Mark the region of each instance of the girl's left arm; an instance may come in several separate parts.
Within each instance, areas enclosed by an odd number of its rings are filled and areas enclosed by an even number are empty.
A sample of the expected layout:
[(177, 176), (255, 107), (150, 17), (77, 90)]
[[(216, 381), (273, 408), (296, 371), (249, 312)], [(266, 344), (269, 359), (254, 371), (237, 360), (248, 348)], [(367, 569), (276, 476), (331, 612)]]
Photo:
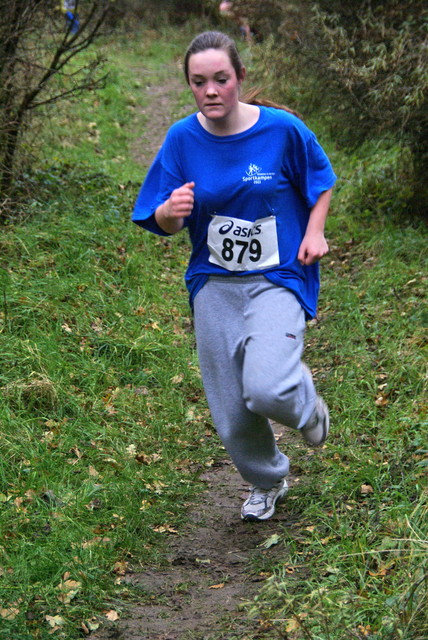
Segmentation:
[(302, 265), (310, 265), (315, 263), (328, 253), (329, 247), (324, 235), (324, 230), (332, 193), (332, 188), (321, 194), (311, 211), (308, 223), (304, 237), (300, 246), (297, 258)]

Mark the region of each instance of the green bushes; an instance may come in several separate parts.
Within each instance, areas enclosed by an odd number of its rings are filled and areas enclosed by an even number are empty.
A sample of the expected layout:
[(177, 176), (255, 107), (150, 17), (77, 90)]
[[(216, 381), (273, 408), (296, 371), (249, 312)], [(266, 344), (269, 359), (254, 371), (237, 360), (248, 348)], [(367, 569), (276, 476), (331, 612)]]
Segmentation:
[(166, 22), (173, 24), (180, 24), (185, 22), (192, 18), (206, 16), (210, 14), (214, 14), (218, 4), (207, 0), (200, 2), (194, 2), (194, 0), (146, 0), (143, 2), (140, 0), (116, 0), (110, 10), (109, 15), (109, 21), (112, 26), (119, 23), (128, 24), (130, 29), (134, 30), (136, 25), (140, 26), (141, 23), (154, 27), (159, 27)]
[(314, 7), (314, 24), (320, 34), (320, 41), (317, 49), (324, 47), (329, 57), (322, 60), (322, 75), (327, 84), (336, 88), (346, 106), (346, 117), (342, 118), (348, 135), (360, 140), (368, 135), (387, 132), (396, 132), (397, 137), (405, 135), (417, 154), (428, 151), (423, 133), (428, 123), (427, 104), (428, 73), (426, 59), (426, 46), (427, 12), (422, 2), (398, 2), (394, 0), (387, 2), (373, 2), (356, 10), (353, 2), (353, 12), (349, 11), (348, 3), (336, 3), (336, 10), (332, 10), (332, 3), (321, 0)]
[[(351, 157), (360, 156), (359, 168), (353, 176), (359, 181), (355, 196), (369, 202), (369, 209), (380, 211), (393, 209), (416, 213), (426, 199), (425, 172), (428, 150), (428, 113), (427, 104), (428, 70), (426, 59), (427, 12), (422, 1), (375, 0), (369, 3), (341, 2), (323, 0), (281, 3), (277, 0), (272, 0), (262, 5), (254, 0), (237, 1), (244, 6), (258, 40), (252, 51), (255, 83), (267, 85), (271, 96), (297, 109), (305, 116), (329, 124), (337, 145), (349, 150)], [(368, 141), (373, 142), (368, 155)]]

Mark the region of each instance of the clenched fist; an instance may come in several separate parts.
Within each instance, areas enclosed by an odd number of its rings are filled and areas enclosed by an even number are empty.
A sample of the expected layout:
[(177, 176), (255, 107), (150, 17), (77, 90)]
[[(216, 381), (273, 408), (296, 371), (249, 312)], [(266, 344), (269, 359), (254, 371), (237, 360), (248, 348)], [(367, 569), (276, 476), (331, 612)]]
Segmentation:
[(157, 209), (155, 214), (156, 220), (160, 227), (167, 233), (175, 233), (182, 229), (184, 222), (184, 218), (189, 216), (192, 211), (194, 203), (194, 191), (195, 183), (192, 181), (184, 184), (172, 192), (170, 197), (161, 205)]

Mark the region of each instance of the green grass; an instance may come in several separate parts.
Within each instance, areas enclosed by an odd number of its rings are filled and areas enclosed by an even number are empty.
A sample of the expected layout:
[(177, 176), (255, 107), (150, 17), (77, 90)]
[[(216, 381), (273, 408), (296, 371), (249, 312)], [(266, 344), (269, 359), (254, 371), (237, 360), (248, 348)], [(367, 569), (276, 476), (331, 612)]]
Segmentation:
[[(184, 237), (173, 243), (141, 232), (129, 219), (142, 176), (126, 147), (133, 131), (134, 112), (128, 109), (131, 82), (123, 63), (129, 56), (128, 46), (118, 46), (118, 68), (100, 95), (69, 106), (77, 120), (62, 133), (55, 153), (52, 136), (62, 123), (53, 121), (46, 137), (45, 162), (25, 180), (34, 195), (14, 222), (4, 228), (0, 241), (0, 420), (1, 442), (0, 482), (1, 536), (0, 560), (1, 638), (50, 638), (50, 619), (67, 638), (80, 637), (82, 623), (90, 626), (93, 616), (133, 598), (118, 581), (117, 562), (136, 567), (162, 560), (163, 539), (168, 528), (176, 528), (183, 517), (182, 505), (190, 502), (197, 491), (196, 477), (218, 452), (201, 387), (183, 278), (188, 243)], [(96, 122), (100, 132), (98, 153), (83, 135), (80, 123)], [(121, 113), (127, 130), (115, 140), (111, 127), (112, 118)], [(119, 152), (124, 157), (120, 164), (113, 162)], [(134, 64), (142, 54), (136, 50)], [(158, 71), (153, 63), (154, 82)]]
[(291, 447), (290, 455), (300, 479), (288, 501), (290, 524), (282, 532), (285, 566), (271, 566), (272, 576), (250, 610), (277, 638), (333, 640), (356, 638), (423, 640), (428, 634), (428, 623), (425, 610), (427, 583), (426, 468), (427, 439), (426, 402), (426, 326), (424, 250), (426, 235), (422, 227), (398, 226), (372, 220), (370, 234), (366, 226), (347, 248), (335, 231), (333, 252), (323, 268), (324, 282), (319, 321), (309, 326), (307, 355), (316, 375), (318, 386), (330, 405), (332, 417), (332, 432), (329, 441), (318, 455), (307, 456), (300, 446)]
[[(68, 170), (66, 190), (24, 224), (8, 229), (2, 238), (3, 292), (0, 343), (0, 414), (2, 459), (0, 468), (2, 600), (5, 609), (17, 602), (21, 614), (10, 622), (5, 618), (0, 636), (22, 625), (30, 635), (33, 623), (24, 619), (30, 610), (36, 628), (46, 615), (61, 615), (70, 623), (69, 634), (76, 633), (76, 621), (100, 606), (107, 593), (115, 595), (113, 565), (121, 560), (137, 564), (155, 560), (162, 535), (153, 529), (166, 525), (175, 527), (182, 516), (178, 505), (189, 501), (195, 492), (194, 475), (214, 456), (210, 429), (189, 327), (190, 321), (182, 279), (185, 243), (179, 241), (174, 247), (166, 241), (140, 233), (128, 220), (135, 188), (119, 192), (116, 182), (107, 177), (74, 175)], [(82, 584), (73, 602), (60, 606), (57, 587), (65, 573)], [(75, 200), (70, 194), (74, 181), (85, 179), (85, 197)]]
[[(128, 149), (145, 121), (137, 110), (148, 98), (136, 71), (141, 65), (150, 70), (152, 86), (165, 81), (165, 61), (178, 60), (189, 34), (168, 32), (103, 44), (109, 55), (110, 80), (100, 93), (69, 105), (51, 119), (37, 168), (24, 179), (32, 194), (0, 236), (0, 637), (11, 640), (54, 637), (77, 638), (104, 619), (106, 610), (123, 611), (135, 595), (120, 579), (122, 570), (164, 561), (165, 532), (179, 527), (185, 516), (182, 507), (197, 497), (199, 471), (222, 453), (213, 432), (200, 381), (183, 278), (189, 244), (184, 236), (169, 240), (146, 234), (130, 223), (130, 213), (143, 175)], [(427, 543), (425, 481), (427, 440), (426, 403), (426, 228), (376, 205), (399, 169), (386, 169), (385, 151), (377, 164), (371, 156), (369, 176), (365, 171), (369, 149), (350, 159), (335, 149), (333, 141), (325, 140), (341, 179), (327, 230), (333, 252), (325, 259), (319, 319), (307, 328), (307, 358), (332, 412), (332, 435), (325, 447), (314, 455), (298, 444), (289, 443), (292, 472), (300, 477), (288, 499), (289, 525), (279, 530), (283, 559), (270, 562), (267, 549), (263, 570), (272, 574), (249, 609), (259, 637), (320, 640), (367, 638), (379, 640), (423, 640), (428, 634), (428, 624), (423, 606), (427, 585), (426, 547)], [(171, 111), (179, 113), (187, 101), (181, 93)], [(384, 189), (370, 190), (382, 177)]]

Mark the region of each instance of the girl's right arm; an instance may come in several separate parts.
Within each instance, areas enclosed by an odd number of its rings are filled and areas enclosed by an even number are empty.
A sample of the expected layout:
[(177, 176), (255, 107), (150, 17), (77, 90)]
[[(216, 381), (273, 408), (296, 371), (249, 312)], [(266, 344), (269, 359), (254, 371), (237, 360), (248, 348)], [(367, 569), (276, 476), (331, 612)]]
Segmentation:
[(155, 218), (157, 223), (163, 231), (169, 234), (175, 234), (183, 228), (184, 222), (184, 218), (190, 216), (194, 203), (194, 192), (195, 182), (188, 182), (173, 191), (168, 199), (162, 204), (158, 206), (155, 212)]

